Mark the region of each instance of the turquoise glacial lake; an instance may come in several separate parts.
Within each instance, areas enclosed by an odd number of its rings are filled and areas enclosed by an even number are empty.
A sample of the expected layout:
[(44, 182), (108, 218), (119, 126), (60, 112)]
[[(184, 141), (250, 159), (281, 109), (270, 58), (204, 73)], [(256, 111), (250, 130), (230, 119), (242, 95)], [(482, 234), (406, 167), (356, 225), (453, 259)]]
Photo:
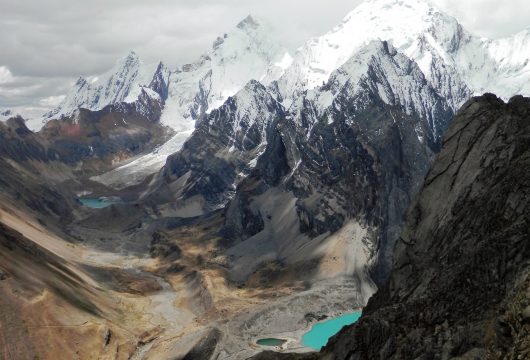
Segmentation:
[(117, 202), (115, 201), (96, 198), (79, 198), (80, 202), (85, 206), (96, 209), (99, 209), (107, 207)]
[(305, 333), (302, 338), (302, 344), (307, 347), (317, 350), (319, 350), (326, 345), (330, 337), (331, 337), (340, 331), (344, 326), (354, 324), (360, 317), (362, 312), (358, 311), (321, 322), (313, 325), (310, 331)]

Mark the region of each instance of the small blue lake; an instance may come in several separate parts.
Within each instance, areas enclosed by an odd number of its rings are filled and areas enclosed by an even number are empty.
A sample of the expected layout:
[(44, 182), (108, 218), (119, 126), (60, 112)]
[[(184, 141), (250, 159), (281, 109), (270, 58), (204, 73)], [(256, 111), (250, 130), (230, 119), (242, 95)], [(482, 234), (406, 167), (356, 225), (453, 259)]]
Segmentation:
[(360, 317), (362, 312), (358, 311), (321, 322), (313, 325), (310, 331), (305, 333), (302, 338), (302, 344), (307, 347), (317, 350), (319, 350), (326, 345), (330, 337), (331, 337), (340, 331), (344, 326), (354, 324)]
[(259, 339), (257, 342), (258, 345), (267, 346), (280, 347), (288, 340), (283, 339), (271, 338), (262, 338), (264, 339)]
[(116, 203), (116, 201), (107, 199), (93, 198), (80, 198), (79, 201), (85, 206), (96, 209), (101, 209), (109, 206)]

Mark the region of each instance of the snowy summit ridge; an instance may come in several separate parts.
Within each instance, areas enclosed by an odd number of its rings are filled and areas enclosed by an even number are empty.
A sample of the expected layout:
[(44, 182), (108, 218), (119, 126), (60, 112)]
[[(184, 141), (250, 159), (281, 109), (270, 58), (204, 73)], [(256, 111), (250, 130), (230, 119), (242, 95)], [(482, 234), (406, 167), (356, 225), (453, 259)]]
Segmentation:
[[(133, 102), (137, 100), (143, 88), (149, 88), (160, 73), (164, 73), (165, 67), (161, 64), (145, 64), (133, 50), (128, 55), (117, 61), (113, 68), (109, 71), (102, 75), (89, 80), (80, 76), (66, 97), (58, 107), (44, 115), (45, 120), (73, 114), (76, 109), (85, 108), (91, 110), (99, 110), (108, 105), (123, 102)], [(154, 94), (153, 91), (149, 91), (150, 96)]]
[[(141, 88), (151, 88), (167, 102), (160, 121), (178, 131), (187, 131), (194, 128), (195, 121), (202, 114), (216, 108), (242, 88), (250, 79), (258, 80), (266, 86), (277, 80), (277, 88), (285, 106), (289, 107), (301, 94), (324, 84), (333, 72), (347, 62), (355, 53), (374, 40), (387, 41), (398, 51), (417, 63), (429, 82), (454, 110), (471, 95), (490, 91), (507, 98), (517, 93), (530, 94), (530, 30), (526, 29), (510, 37), (494, 40), (476, 37), (465, 30), (455, 18), (445, 13), (426, 0), (366, 0), (344, 17), (338, 25), (322, 36), (312, 38), (299, 48), (293, 58), (273, 34), (273, 29), (263, 20), (249, 15), (229, 32), (215, 39), (211, 49), (191, 63), (180, 66), (175, 70), (156, 75), (156, 66), (143, 64), (134, 52), (118, 62), (114, 68), (92, 83), (80, 77), (60, 106), (45, 115), (45, 120), (70, 114), (79, 106), (94, 110), (116, 102), (136, 100)], [(153, 78), (163, 78), (162, 87), (154, 90), (150, 83)]]
[(271, 28), (265, 21), (249, 15), (243, 20), (230, 32), (218, 37), (214, 42), (211, 50), (204, 54), (193, 63), (184, 65), (171, 76), (169, 87), (169, 98), (161, 122), (179, 131), (193, 128), (195, 120), (199, 117), (201, 113), (208, 112), (220, 106), (231, 96), (244, 87), (247, 82), (254, 79), (267, 84), (279, 78), (291, 61), (291, 56), (278, 40), (271, 36), (273, 32)]
[(528, 31), (524, 31), (509, 38), (498, 40), (490, 40), (474, 36), (466, 31), (456, 19), (443, 12), (425, 0), (366, 0), (346, 16), (341, 23), (325, 34), (311, 39), (296, 52), (293, 63), (279, 81), (279, 88), (283, 98), (293, 100), (304, 90), (311, 89), (321, 85), (328, 80), (331, 73), (342, 65), (361, 48), (373, 40), (389, 41), (399, 52), (416, 61), (428, 80), (448, 101), (454, 110), (473, 93), (477, 94), (489, 91), (506, 98), (518, 93), (530, 93), (530, 74), (524, 66), (528, 66), (528, 58), (530, 54)]
[(290, 64), (292, 59), (289, 53), (272, 34), (272, 28), (263, 20), (250, 15), (244, 19), (231, 31), (215, 39), (210, 50), (191, 63), (182, 65), (172, 72), (162, 64), (144, 64), (134, 51), (118, 61), (110, 71), (91, 80), (80, 77), (69, 92), (63, 102), (56, 108), (44, 115), (43, 123), (52, 118), (71, 115), (77, 109), (82, 107), (92, 110), (99, 110), (110, 104), (136, 101), (143, 88), (150, 96), (159, 97), (166, 102), (161, 119), (162, 123), (171, 127), (177, 131), (187, 131), (193, 128), (196, 119), (203, 113), (219, 107), (228, 98), (244, 87), (247, 82), (254, 79), (267, 84), (279, 78)]

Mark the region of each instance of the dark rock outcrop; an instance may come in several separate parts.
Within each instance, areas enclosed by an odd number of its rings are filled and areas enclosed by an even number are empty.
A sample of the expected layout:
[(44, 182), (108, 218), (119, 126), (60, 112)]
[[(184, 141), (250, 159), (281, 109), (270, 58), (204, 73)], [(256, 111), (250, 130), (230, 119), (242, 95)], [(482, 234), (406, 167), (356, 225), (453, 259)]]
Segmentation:
[(385, 286), (371, 299), (359, 323), (343, 332), (329, 344), (325, 351), (340, 359), (392, 359), (415, 358), (427, 359), (472, 358), (516, 358), (529, 356), (530, 340), (521, 312), (528, 301), (528, 280), (530, 260), (530, 215), (529, 211), (530, 171), (530, 98), (514, 97), (506, 104), (491, 94), (474, 99), (465, 104), (446, 133), (443, 149), (426, 178), (423, 190), (409, 211), (407, 223), (395, 248), (392, 274)]
[(72, 208), (76, 206), (66, 193), (64, 188), (56, 187), (56, 183), (42, 174), (42, 169), (46, 168), (50, 169), (49, 173), (61, 168), (52, 164), (58, 157), (57, 152), (52, 148), (37, 134), (29, 130), (20, 116), (0, 123), (0, 203), (5, 202), (9, 199), (37, 214), (40, 219), (49, 216), (64, 223), (72, 218)]
[(34, 160), (43, 162), (47, 162), (51, 160), (55, 160), (59, 155), (52, 149), (47, 148), (40, 136), (31, 132), (26, 126), (24, 120), (20, 117), (14, 117), (5, 122), (0, 122), (0, 157), (8, 158), (16, 162), (20, 162), (28, 160)]
[(165, 234), (156, 231), (152, 234), (152, 238), (149, 251), (152, 258), (158, 257), (173, 260), (179, 258), (182, 252), (178, 245), (171, 242)]
[(146, 93), (142, 92), (139, 97), (140, 100), (133, 103), (120, 103), (107, 106), (99, 111), (93, 111), (81, 108), (71, 116), (49, 121), (38, 134), (44, 139), (55, 152), (58, 160), (70, 165), (74, 165), (80, 162), (93, 160), (111, 162), (115, 159), (126, 158), (152, 149), (168, 138), (168, 130), (158, 123), (163, 104), (149, 97)]
[(208, 359), (212, 358), (216, 350), (217, 344), (222, 337), (222, 333), (217, 328), (212, 329), (196, 344), (194, 346), (183, 358), (183, 360), (199, 360)]
[(170, 156), (150, 192), (148, 199), (156, 203), (170, 202), (183, 203), (194, 197), (202, 197), (202, 206), (206, 212), (223, 207), (233, 195), (237, 183), (241, 178), (241, 173), (248, 173), (251, 167), (248, 163), (258, 156), (266, 144), (266, 138), (274, 126), (284, 115), (281, 105), (274, 100), (263, 85), (256, 81), (251, 81), (235, 96), (230, 98), (218, 109), (213, 110), (209, 115), (199, 121), (196, 129), (180, 151)]

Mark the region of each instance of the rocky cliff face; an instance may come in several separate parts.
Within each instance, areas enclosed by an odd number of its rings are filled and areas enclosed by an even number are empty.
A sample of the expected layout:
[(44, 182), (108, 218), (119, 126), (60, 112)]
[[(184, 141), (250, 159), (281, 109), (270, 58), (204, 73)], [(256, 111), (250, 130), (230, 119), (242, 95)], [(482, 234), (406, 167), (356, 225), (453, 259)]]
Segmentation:
[(51, 217), (57, 221), (68, 222), (72, 217), (72, 209), (75, 205), (74, 200), (66, 196), (62, 188), (55, 186), (57, 182), (69, 177), (70, 171), (66, 166), (57, 162), (59, 155), (56, 150), (48, 146), (47, 142), (39, 135), (32, 132), (25, 126), (24, 121), (20, 116), (0, 123), (0, 186), (1, 190), (0, 197), (2, 205), (11, 202), (17, 203), (19, 207), (25, 207), (35, 212), (40, 219)]
[(371, 299), (358, 324), (345, 330), (331, 342), (325, 350), (329, 356), (340, 359), (464, 358), (525, 358), (529, 356), (530, 342), (528, 335), (529, 274), (530, 243), (528, 238), (530, 227), (529, 199), (530, 189), (530, 98), (514, 97), (506, 104), (491, 94), (468, 101), (457, 115), (446, 134), (443, 149), (426, 178), (424, 187), (409, 211), (407, 223), (395, 248), (392, 274), (384, 287)]
[(530, 178), (530, 98), (516, 97), (505, 103), (493, 95), (485, 95), (468, 101), (459, 112), (446, 133), (442, 150), (426, 178), (424, 187), (410, 209), (405, 227), (395, 247), (392, 273), (384, 286), (371, 298), (358, 323), (343, 330), (329, 342), (320, 357), (330, 359), (517, 359), (529, 358), (530, 350), (529, 324), (530, 316), (530, 262), (530, 214), (529, 210)]
[(58, 155), (57, 160), (73, 165), (82, 162), (87, 163), (92, 160), (103, 163), (98, 168), (107, 169), (111, 164), (145, 151), (150, 151), (157, 145), (161, 144), (169, 137), (170, 131), (159, 124), (155, 119), (160, 116), (162, 102), (153, 99), (142, 89), (137, 101), (130, 103), (121, 103), (107, 106), (100, 110), (94, 111), (82, 108), (69, 115), (57, 120), (50, 120), (37, 135), (46, 140), (50, 147), (54, 149)]

